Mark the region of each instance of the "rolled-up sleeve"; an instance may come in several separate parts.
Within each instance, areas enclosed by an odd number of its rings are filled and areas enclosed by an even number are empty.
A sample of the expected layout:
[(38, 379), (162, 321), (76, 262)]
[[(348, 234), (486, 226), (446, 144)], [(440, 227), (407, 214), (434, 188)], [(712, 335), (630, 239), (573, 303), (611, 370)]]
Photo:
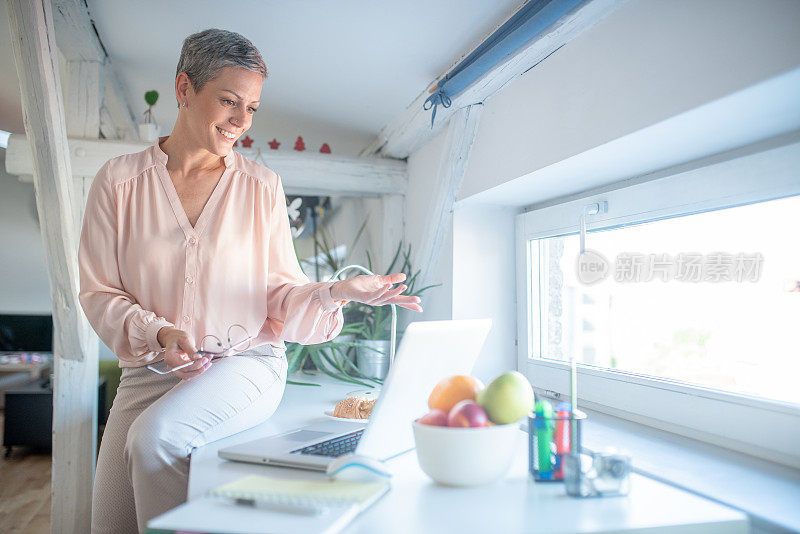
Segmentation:
[(268, 328), (275, 337), (284, 341), (301, 343), (305, 345), (325, 342), (337, 336), (342, 330), (344, 323), (342, 308), (347, 301), (334, 301), (329, 290), (334, 282), (311, 282), (301, 269), (295, 251), (291, 235), (285, 196), (279, 175), (275, 187), (272, 188), (269, 251), (269, 265), (267, 295), (267, 320), (263, 328)]
[(88, 320), (100, 338), (123, 362), (144, 362), (155, 359), (161, 347), (157, 339), (157, 333), (163, 326), (174, 326), (171, 322), (151, 311), (145, 310), (122, 286), (117, 259), (117, 246), (116, 201), (109, 174), (109, 165), (107, 162), (100, 170), (93, 181), (88, 195), (82, 227), (78, 255), (80, 279), (79, 300)]

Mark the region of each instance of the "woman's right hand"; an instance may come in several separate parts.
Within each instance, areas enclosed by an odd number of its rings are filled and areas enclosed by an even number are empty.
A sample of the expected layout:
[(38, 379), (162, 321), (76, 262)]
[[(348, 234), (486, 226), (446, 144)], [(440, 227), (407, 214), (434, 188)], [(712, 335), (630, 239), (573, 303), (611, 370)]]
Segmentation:
[(168, 369), (182, 365), (190, 361), (195, 361), (192, 364), (173, 373), (183, 379), (189, 379), (198, 376), (207, 370), (211, 366), (211, 362), (208, 356), (202, 356), (196, 353), (195, 343), (191, 336), (187, 332), (171, 327), (163, 327), (158, 331), (157, 338), (161, 346), (165, 348), (164, 359)]

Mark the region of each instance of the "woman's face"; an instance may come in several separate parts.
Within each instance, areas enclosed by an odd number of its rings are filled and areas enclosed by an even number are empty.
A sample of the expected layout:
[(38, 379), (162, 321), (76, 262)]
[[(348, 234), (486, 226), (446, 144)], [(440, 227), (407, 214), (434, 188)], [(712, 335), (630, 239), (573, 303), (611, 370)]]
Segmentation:
[(210, 152), (220, 156), (229, 154), (235, 141), (250, 128), (255, 112), (259, 105), (263, 79), (260, 73), (237, 67), (223, 67), (215, 78), (204, 85), (198, 93), (194, 93), (192, 88), (187, 89), (189, 94), (187, 107), (180, 112), (187, 113), (190, 129), (197, 137), (196, 141)]

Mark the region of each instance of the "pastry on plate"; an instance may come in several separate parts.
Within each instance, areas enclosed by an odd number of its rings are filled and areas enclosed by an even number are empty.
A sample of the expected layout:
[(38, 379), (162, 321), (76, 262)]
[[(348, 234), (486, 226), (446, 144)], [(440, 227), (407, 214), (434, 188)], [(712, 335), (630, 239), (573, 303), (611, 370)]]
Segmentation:
[(374, 406), (376, 399), (368, 399), (364, 397), (352, 396), (339, 402), (334, 408), (333, 415), (337, 417), (355, 419), (368, 419)]

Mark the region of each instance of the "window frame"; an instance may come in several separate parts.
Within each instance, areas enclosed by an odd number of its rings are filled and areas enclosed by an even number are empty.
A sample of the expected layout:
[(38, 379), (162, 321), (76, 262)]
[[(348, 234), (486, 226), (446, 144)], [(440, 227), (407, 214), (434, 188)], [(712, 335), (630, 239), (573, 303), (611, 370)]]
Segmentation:
[[(568, 398), (569, 363), (541, 358), (540, 330), (542, 322), (536, 296), (531, 279), (534, 264), (538, 273), (538, 252), (528, 244), (531, 240), (578, 233), (580, 213), (587, 204), (606, 201), (609, 211), (587, 219), (587, 231), (613, 228), (800, 195), (800, 130), (785, 135), (618, 183), (605, 188), (529, 207), (516, 218), (516, 254), (518, 334), (518, 369), (529, 377), (537, 393), (556, 398)], [(579, 404), (602, 412), (800, 469), (800, 406), (792, 404), (686, 384), (678, 381), (578, 363)], [(590, 232), (586, 244), (591, 249)]]

